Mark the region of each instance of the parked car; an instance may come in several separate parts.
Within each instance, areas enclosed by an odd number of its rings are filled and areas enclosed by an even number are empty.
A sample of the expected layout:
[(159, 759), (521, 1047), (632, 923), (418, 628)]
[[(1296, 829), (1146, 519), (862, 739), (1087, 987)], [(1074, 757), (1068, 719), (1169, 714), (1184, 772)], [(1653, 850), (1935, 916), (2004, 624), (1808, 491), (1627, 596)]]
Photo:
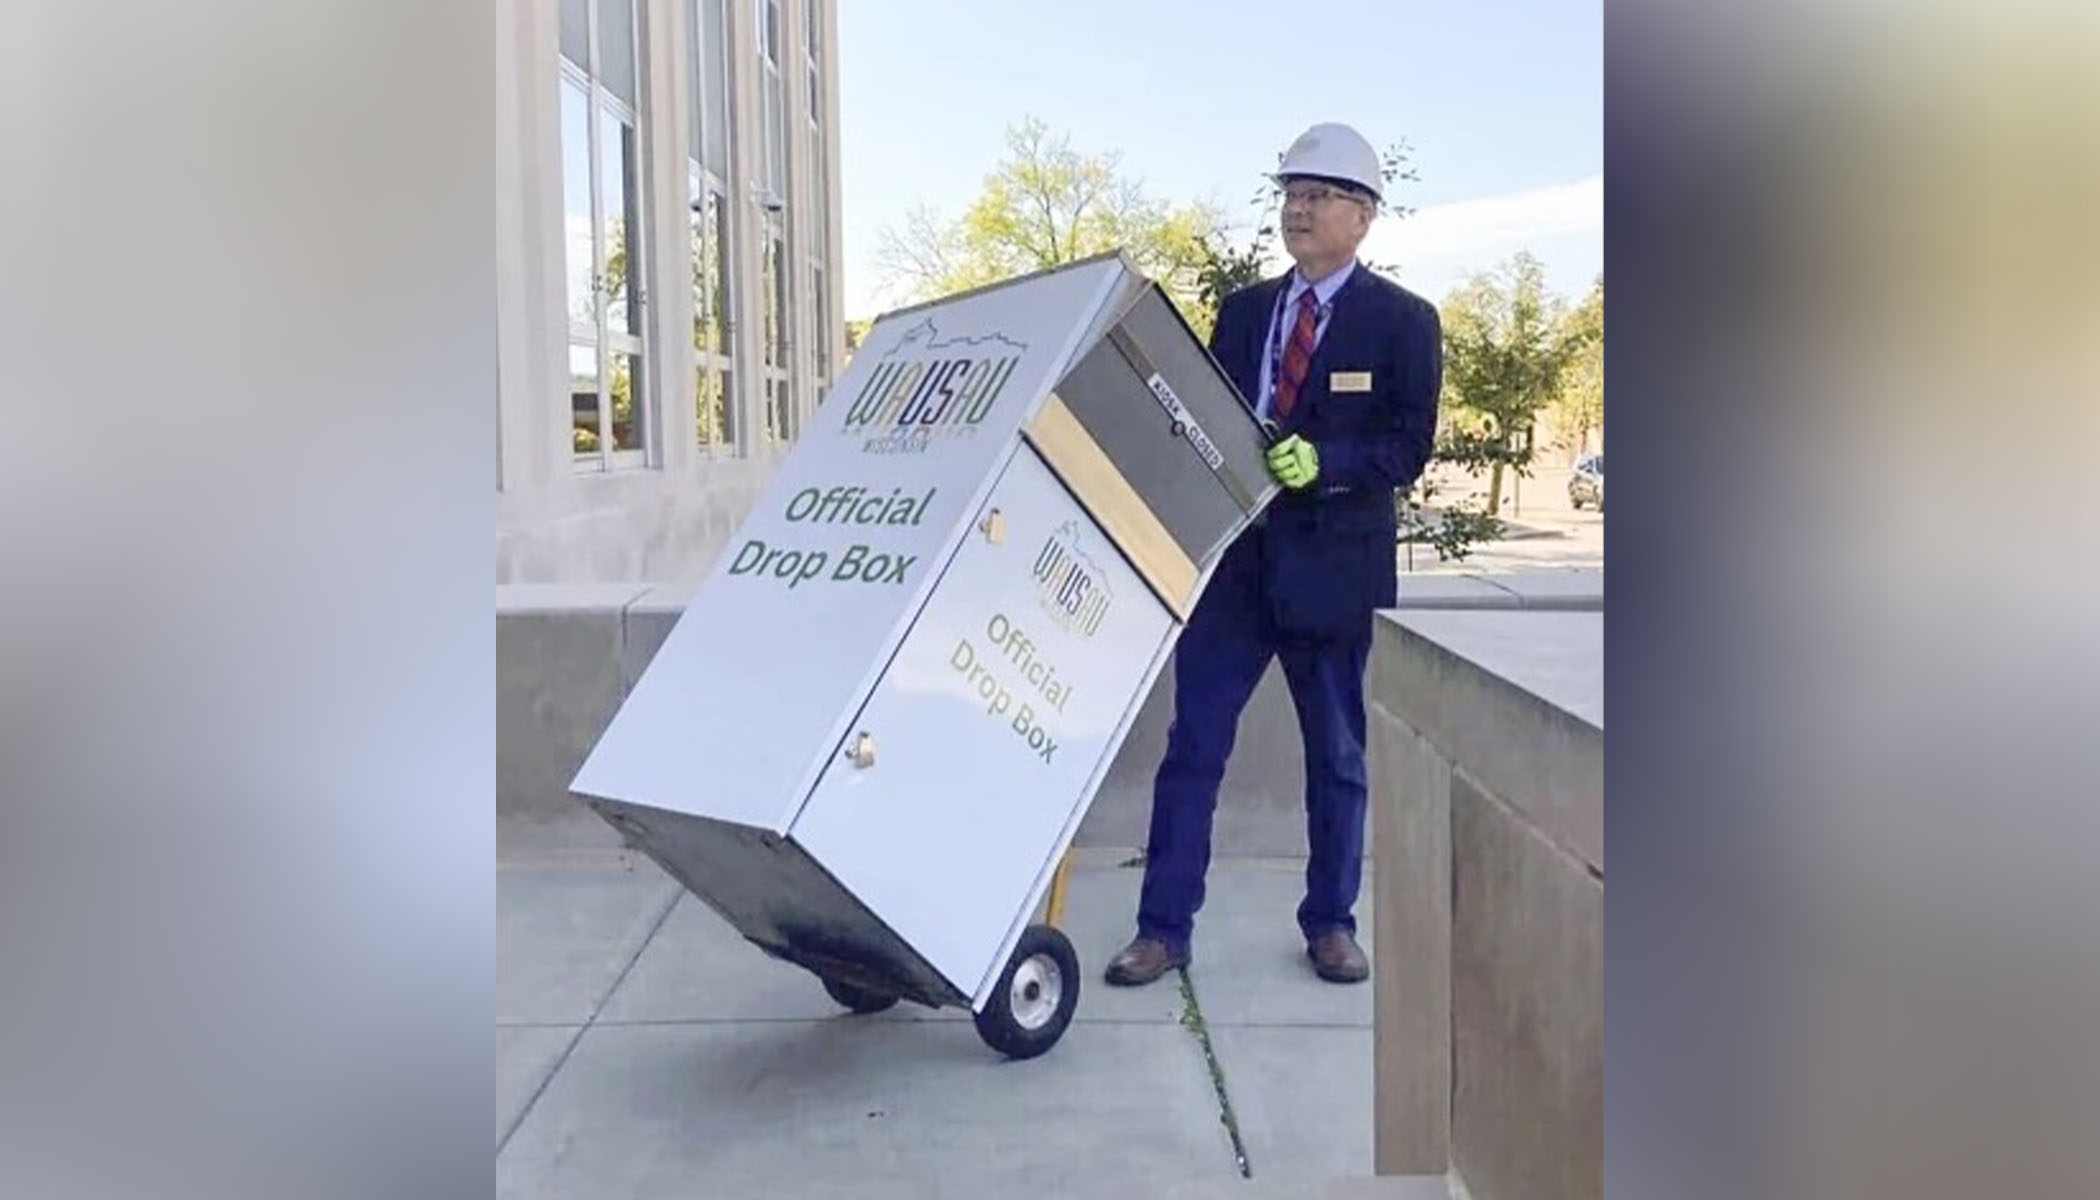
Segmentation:
[(1586, 503), (1594, 505), (1598, 512), (1604, 512), (1603, 454), (1599, 453), (1585, 457), (1576, 463), (1568, 484), (1569, 499), (1572, 507), (1579, 509)]

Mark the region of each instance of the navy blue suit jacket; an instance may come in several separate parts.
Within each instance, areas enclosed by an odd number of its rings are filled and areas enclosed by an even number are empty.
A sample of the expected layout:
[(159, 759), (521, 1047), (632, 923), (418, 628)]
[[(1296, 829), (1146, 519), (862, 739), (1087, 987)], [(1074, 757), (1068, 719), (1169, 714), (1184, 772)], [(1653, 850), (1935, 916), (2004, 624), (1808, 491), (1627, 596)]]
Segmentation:
[[(1266, 521), (1239, 540), (1207, 590), (1222, 603), (1267, 603), (1280, 630), (1304, 635), (1345, 636), (1367, 632), (1372, 611), (1397, 603), (1397, 495), (1416, 480), (1431, 456), (1442, 377), (1441, 321), (1433, 304), (1359, 264), (1333, 298), (1331, 315), (1289, 417), (1279, 422), (1280, 436), (1299, 435), (1316, 446), (1320, 470), (1313, 484), (1299, 492), (1283, 491), (1266, 511)], [(1250, 403), (1259, 398), (1264, 339), (1288, 274), (1233, 293), (1220, 305), (1210, 351)], [(1365, 390), (1334, 390), (1337, 375), (1360, 386), (1368, 375)]]

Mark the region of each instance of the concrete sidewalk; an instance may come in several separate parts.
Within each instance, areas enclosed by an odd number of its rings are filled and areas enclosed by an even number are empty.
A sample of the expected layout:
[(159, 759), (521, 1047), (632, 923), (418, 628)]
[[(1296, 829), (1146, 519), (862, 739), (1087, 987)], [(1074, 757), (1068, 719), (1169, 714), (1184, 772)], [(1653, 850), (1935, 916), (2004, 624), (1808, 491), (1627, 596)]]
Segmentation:
[[(1074, 1025), (1050, 1054), (1030, 1062), (1005, 1062), (980, 1042), (963, 1009), (931, 1011), (907, 1002), (873, 1018), (843, 1014), (809, 973), (766, 957), (646, 859), (622, 851), (588, 818), (570, 826), (499, 827), (497, 1178), (502, 1197), (970, 1197), (1023, 1194), (1056, 1197), (1447, 1197), (1444, 1178), (1372, 1180), (1373, 987), (1328, 985), (1311, 975), (1291, 917), (1302, 887), (1302, 859), (1218, 858), (1185, 989), (1176, 975), (1143, 989), (1114, 989), (1099, 980), (1103, 963), (1129, 937), (1140, 876), (1128, 847), (1079, 850), (1064, 920), (1082, 959), (1082, 994)], [(1368, 872), (1359, 935), (1371, 945)]]

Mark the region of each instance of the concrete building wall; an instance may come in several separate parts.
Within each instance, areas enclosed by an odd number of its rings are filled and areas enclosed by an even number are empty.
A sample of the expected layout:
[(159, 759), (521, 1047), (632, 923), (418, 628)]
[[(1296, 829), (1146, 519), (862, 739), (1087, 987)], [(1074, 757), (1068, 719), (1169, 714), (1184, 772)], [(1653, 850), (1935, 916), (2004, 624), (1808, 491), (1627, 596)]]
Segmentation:
[[(690, 579), (708, 566), (747, 511), (845, 358), (840, 280), (835, 0), (528, 0), (498, 11), (496, 235), (499, 241), (496, 583), (579, 583)], [(618, 385), (637, 398), (635, 423), (619, 453), (580, 453), (573, 428), (572, 341), (577, 325), (572, 248), (597, 225), (601, 249), (587, 274), (616, 300), (582, 300), (585, 311), (638, 311), (634, 342), (616, 316), (605, 319), (614, 334), (592, 334), (607, 352), (639, 346), (639, 373)], [(578, 29), (595, 27), (591, 63), (607, 63), (630, 5), (636, 34), (635, 104), (626, 107), (607, 82), (570, 91), (631, 113), (636, 145), (632, 209), (610, 196), (627, 163), (619, 148), (618, 118), (600, 116), (597, 136), (564, 137), (564, 71), (575, 89)], [(723, 162), (699, 164), (713, 174), (727, 226), (728, 253), (717, 261), (695, 231), (696, 129), (695, 97), (721, 97)], [(784, 321), (777, 372), (767, 370), (767, 222), (776, 221), (782, 245)], [(694, 348), (716, 289), (696, 279), (695, 258), (726, 267), (725, 352), (711, 363)], [(695, 400), (700, 380), (719, 365), (729, 368), (726, 437), (708, 437)], [(778, 177), (769, 179), (765, 44), (774, 47), (784, 146)], [(572, 164), (580, 144), (599, 184), (578, 189)], [(594, 270), (636, 244), (633, 273)], [(580, 192), (592, 192), (598, 205), (579, 225), (570, 216)]]

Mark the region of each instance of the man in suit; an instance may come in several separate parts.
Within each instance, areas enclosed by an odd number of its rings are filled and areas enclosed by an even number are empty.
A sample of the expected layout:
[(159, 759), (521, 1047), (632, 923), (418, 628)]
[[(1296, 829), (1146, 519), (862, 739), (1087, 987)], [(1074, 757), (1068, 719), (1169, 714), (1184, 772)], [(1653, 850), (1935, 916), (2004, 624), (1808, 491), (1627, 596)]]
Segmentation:
[(1202, 904), (1216, 797), (1243, 708), (1272, 657), (1280, 658), (1303, 734), (1309, 860), (1297, 919), (1314, 972), (1330, 982), (1357, 982), (1368, 976), (1368, 960), (1355, 938), (1366, 808), (1364, 677), (1375, 609), (1397, 603), (1396, 492), (1411, 486), (1431, 455), (1442, 369), (1440, 321), (1433, 305), (1360, 265), (1355, 256), (1382, 199), (1381, 161), (1367, 141), (1347, 125), (1321, 124), (1308, 129), (1288, 150), (1275, 179), (1284, 190), (1281, 230), (1295, 270), (1225, 297), (1212, 334), (1211, 352), (1277, 436), (1268, 465), (1284, 490), (1224, 555), (1177, 645), (1175, 713), (1156, 780), (1136, 938), (1106, 968), (1110, 984), (1143, 985), (1190, 961), (1194, 918)]

